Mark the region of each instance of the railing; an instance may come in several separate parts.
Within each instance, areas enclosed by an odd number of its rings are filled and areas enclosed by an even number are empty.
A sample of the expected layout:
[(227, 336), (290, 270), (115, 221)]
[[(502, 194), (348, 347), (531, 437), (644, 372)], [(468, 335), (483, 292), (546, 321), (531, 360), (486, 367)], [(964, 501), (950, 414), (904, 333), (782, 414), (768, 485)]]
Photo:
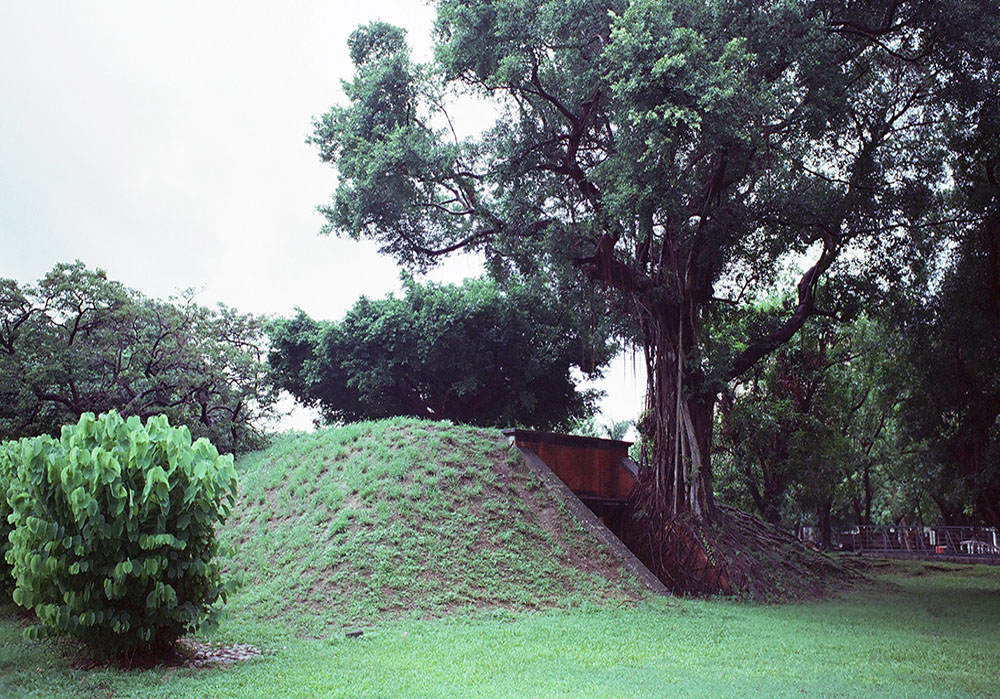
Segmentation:
[(1000, 536), (995, 528), (948, 526), (888, 526), (866, 525), (841, 534), (839, 538), (843, 549), (861, 552), (905, 552), (984, 557), (1000, 557)]

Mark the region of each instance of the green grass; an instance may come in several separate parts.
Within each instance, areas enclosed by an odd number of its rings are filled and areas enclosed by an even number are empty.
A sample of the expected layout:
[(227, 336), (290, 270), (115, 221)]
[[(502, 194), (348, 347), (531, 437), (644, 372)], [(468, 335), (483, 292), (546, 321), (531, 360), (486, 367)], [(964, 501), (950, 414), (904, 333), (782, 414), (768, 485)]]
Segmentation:
[(499, 431), (395, 418), (280, 438), (270, 448), (239, 460), (240, 497), (232, 519), (222, 533), (223, 543), (237, 548), (226, 570), (246, 576), (242, 591), (230, 601), (231, 614), (246, 620), (277, 624), (298, 636), (326, 637), (330, 632), (401, 618), (430, 618), (486, 609), (524, 610), (576, 605), (594, 599), (638, 599), (643, 593), (631, 574), (622, 574), (616, 561), (527, 470), (519, 454), (509, 448)]
[(0, 611), (0, 694), (35, 696), (389, 696), (558, 696), (607, 697), (683, 695), (688, 696), (997, 696), (996, 670), (1000, 657), (1000, 568), (937, 566), (919, 563), (892, 563), (878, 569), (879, 583), (830, 600), (769, 606), (722, 601), (654, 599), (626, 607), (590, 606), (530, 613), (495, 612), (432, 620), (398, 620), (370, 628), (360, 639), (348, 639), (339, 633), (327, 640), (293, 639), (276, 629), (229, 620), (220, 631), (220, 638), (256, 639), (270, 654), (226, 670), (165, 669), (124, 673), (103, 669), (87, 672), (71, 669), (66, 661), (76, 653), (69, 644), (21, 641), (18, 622)]

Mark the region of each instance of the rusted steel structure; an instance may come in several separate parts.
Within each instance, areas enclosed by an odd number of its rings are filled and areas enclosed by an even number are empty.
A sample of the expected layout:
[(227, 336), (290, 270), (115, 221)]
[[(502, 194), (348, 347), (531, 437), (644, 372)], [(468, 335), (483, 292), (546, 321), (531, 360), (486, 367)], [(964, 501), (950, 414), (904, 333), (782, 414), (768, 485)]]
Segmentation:
[(621, 540), (628, 494), (635, 482), (638, 468), (627, 456), (630, 443), (618, 441), (515, 429), (503, 431), (509, 440), (521, 453), (528, 468), (537, 475), (545, 487), (562, 499), (579, 523), (587, 529), (647, 587), (657, 594), (669, 594), (669, 590), (627, 547)]
[(620, 535), (620, 519), (624, 511), (626, 500), (637, 479), (637, 466), (628, 456), (629, 442), (518, 429), (510, 429), (503, 432), (517, 447), (534, 452), (559, 478), (612, 531)]

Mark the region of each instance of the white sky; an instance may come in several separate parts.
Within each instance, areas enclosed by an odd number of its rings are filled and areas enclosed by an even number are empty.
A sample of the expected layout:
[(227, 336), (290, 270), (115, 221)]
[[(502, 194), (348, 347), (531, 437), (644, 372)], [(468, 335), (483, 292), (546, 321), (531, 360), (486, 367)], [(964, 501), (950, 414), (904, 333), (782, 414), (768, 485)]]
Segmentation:
[[(323, 219), (315, 210), (335, 191), (335, 174), (305, 142), (313, 120), (342, 98), (340, 83), (353, 75), (345, 40), (358, 25), (378, 18), (407, 28), (417, 60), (428, 58), (433, 11), (422, 0), (300, 1), (285, 3), (216, 0), (29, 2), (5, 1), (0, 8), (0, 276), (32, 284), (59, 262), (77, 259), (150, 296), (163, 298), (193, 286), (204, 305), (220, 301), (248, 313), (287, 315), (298, 305), (315, 318), (338, 320), (360, 295), (380, 297), (399, 288), (399, 269), (369, 243), (316, 235)], [(610, 392), (600, 422), (635, 417), (641, 409), (642, 363), (629, 358), (611, 367), (603, 387)], [(431, 276), (438, 281), (457, 281), (480, 272), (476, 259), (457, 258)]]

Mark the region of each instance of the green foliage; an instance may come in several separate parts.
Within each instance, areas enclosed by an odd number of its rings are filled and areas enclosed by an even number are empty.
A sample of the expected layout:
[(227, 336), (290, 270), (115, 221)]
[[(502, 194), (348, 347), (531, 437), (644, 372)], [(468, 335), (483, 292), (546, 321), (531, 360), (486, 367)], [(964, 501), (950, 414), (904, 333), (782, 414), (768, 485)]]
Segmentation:
[(316, 322), (300, 311), (296, 317), (275, 322), (270, 329), (272, 349), (269, 360), (278, 384), (305, 403), (321, 408), (328, 420), (347, 421), (404, 415), (488, 426), (523, 426), (550, 428), (593, 413), (595, 393), (577, 391), (571, 371), (574, 366), (593, 376), (610, 359), (611, 350), (598, 327), (591, 339), (575, 324), (569, 308), (557, 299), (517, 285), (502, 291), (491, 281), (469, 279), (460, 286), (421, 284), (405, 280), (405, 298), (360, 299), (341, 322)]
[(884, 352), (887, 347), (899, 344), (900, 337), (887, 326), (864, 316), (849, 322), (823, 319), (804, 328), (794, 339), (754, 366), (721, 400), (719, 415), (719, 454), (717, 486), (725, 499), (755, 512), (776, 526), (795, 527), (812, 523), (824, 530), (824, 543), (829, 544), (833, 516), (841, 526), (893, 522), (912, 513), (889, 507), (891, 496), (905, 486), (896, 442), (899, 404), (907, 394), (905, 363)]
[(939, 511), (942, 520), (951, 524), (983, 524), (1000, 527), (1000, 80), (996, 79), (1000, 68), (1000, 5), (975, 1), (942, 4), (948, 8), (936, 30), (952, 62), (941, 88), (958, 104), (949, 121), (950, 166), (955, 185), (949, 193), (951, 207), (960, 212), (946, 242), (927, 256), (920, 275), (914, 275), (909, 307), (895, 319), (907, 328), (902, 353), (910, 364), (913, 389), (903, 408), (904, 437), (900, 447), (914, 455), (908, 476), (925, 495), (923, 504), (927, 512)]
[(212, 309), (192, 303), (190, 296), (165, 302), (149, 298), (78, 262), (58, 265), (36, 284), (23, 287), (11, 279), (0, 279), (0, 440), (41, 434), (58, 435), (61, 425), (76, 421), (83, 413), (112, 410), (144, 418), (165, 413), (174, 425), (186, 424), (195, 437), (206, 437), (224, 452), (247, 450), (261, 443), (259, 420), (271, 414), (276, 396), (262, 360), (263, 320), (222, 306)]
[[(403, 30), (377, 21), (356, 30), (349, 38), (350, 54), (358, 70), (354, 81), (344, 84), (344, 91), (352, 102), (352, 108), (335, 108), (316, 121), (313, 141), (319, 148), (323, 161), (335, 163), (342, 179), (332, 204), (319, 208), (329, 221), (322, 232), (349, 231), (352, 236), (367, 235), (381, 242), (383, 251), (418, 264), (422, 256), (450, 248), (455, 236), (471, 236), (469, 243), (480, 234), (470, 229), (461, 213), (464, 197), (472, 193), (460, 177), (438, 183), (430, 181), (438, 169), (448, 166), (463, 149), (459, 144), (442, 143), (441, 133), (415, 121), (418, 109), (426, 117), (427, 89), (434, 89), (423, 78), (422, 69), (411, 62)], [(414, 200), (426, 202), (422, 207), (408, 206)], [(392, 227), (398, 235), (383, 232)]]
[[(711, 515), (711, 418), (720, 391), (791, 339), (816, 315), (848, 315), (902, 293), (925, 272), (927, 258), (973, 209), (955, 195), (956, 173), (996, 158), (965, 137), (971, 132), (995, 133), (996, 47), (1000, 15), (994, 0), (950, 0), (946, 2), (751, 2), (744, 0), (502, 0), (485, 2), (439, 0), (433, 64), (414, 65), (400, 31), (382, 23), (363, 27), (351, 39), (356, 76), (344, 86), (348, 102), (317, 120), (313, 140), (323, 159), (337, 165), (339, 182), (324, 230), (372, 239), (403, 264), (421, 266), (458, 247), (482, 250), (499, 280), (514, 272), (562, 289), (593, 282), (622, 330), (644, 343), (651, 372), (651, 466), (675, 493), (661, 493), (683, 513)], [(803, 272), (783, 285), (789, 302), (724, 338), (708, 331), (716, 316), (746, 313), (790, 259), (807, 259)], [(497, 123), (476, 138), (458, 139), (445, 118), (449, 90), (472, 92), (497, 106)]]
[(635, 420), (612, 420), (611, 422), (598, 424), (593, 416), (573, 422), (570, 426), (569, 434), (620, 441), (626, 439), (629, 431), (635, 424)]
[(1000, 188), (994, 188), (996, 200), (992, 229), (975, 231), (961, 244), (938, 289), (918, 311), (908, 349), (908, 359), (914, 364), (914, 399), (905, 404), (906, 447), (921, 455), (912, 474), (933, 497), (946, 522), (954, 524), (977, 523), (1000, 527)]
[(218, 600), (225, 600), (230, 588), (221, 582), (214, 526), (226, 519), (235, 500), (236, 477), (231, 456), (223, 456), (204, 438), (193, 443), (187, 427), (171, 427), (166, 417), (151, 417), (144, 426), (135, 415), (126, 421), (112, 411), (98, 417), (86, 412), (75, 426), (65, 426), (58, 441), (46, 436), (23, 439), (11, 449), (19, 457), (18, 482), (10, 498), (14, 528), (8, 557), (16, 584), (12, 597), (17, 604), (35, 611), (45, 631), (75, 635), (101, 652), (115, 655), (135, 650), (162, 651), (183, 634), (215, 619)]
[[(8, 499), (8, 490), (14, 487), (17, 479), (17, 466), (19, 458), (19, 444), (12, 442), (0, 442), (0, 602), (5, 601), (13, 591), (12, 569), (6, 558), (6, 553), (9, 547), (9, 536), (14, 529), (8, 520), (11, 510)], [(14, 494), (12, 489), (10, 495)]]

